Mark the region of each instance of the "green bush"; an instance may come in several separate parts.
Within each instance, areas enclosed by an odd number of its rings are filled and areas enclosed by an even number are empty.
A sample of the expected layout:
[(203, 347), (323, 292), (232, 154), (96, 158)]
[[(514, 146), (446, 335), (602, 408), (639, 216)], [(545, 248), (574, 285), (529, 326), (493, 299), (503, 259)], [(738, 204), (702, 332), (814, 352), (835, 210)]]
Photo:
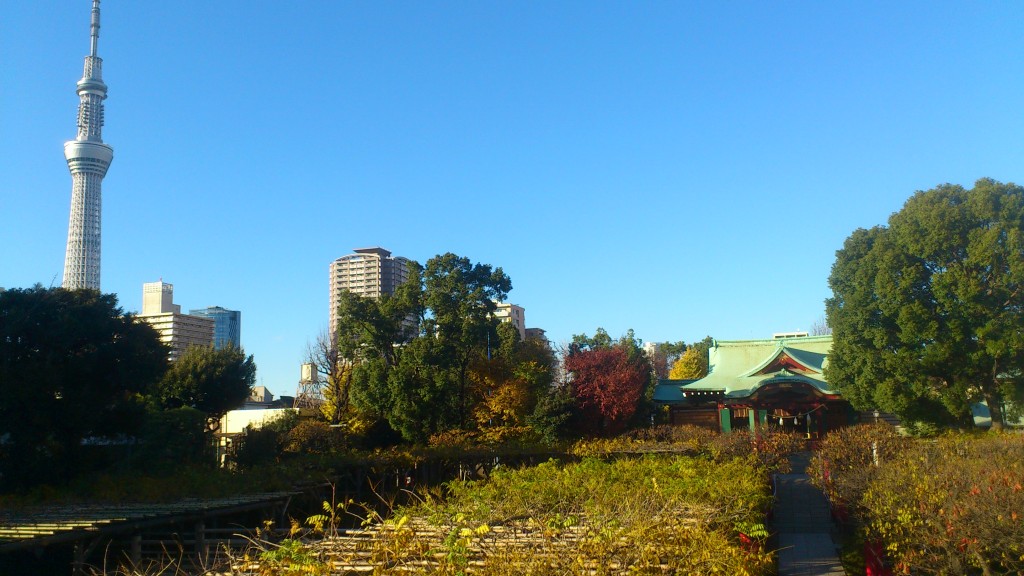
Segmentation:
[(247, 426), (242, 434), (234, 439), (231, 450), (228, 455), (228, 460), (240, 469), (245, 470), (279, 461), (284, 450), (287, 434), (299, 424), (299, 417), (295, 412), (289, 411), (284, 413), (279, 417), (259, 427)]
[(135, 454), (135, 460), (139, 468), (146, 472), (162, 472), (171, 471), (184, 466), (199, 464), (214, 465), (214, 460), (210, 446), (211, 437), (206, 432), (207, 417), (205, 413), (189, 407), (183, 407), (170, 410), (150, 412), (143, 425), (138, 448)]

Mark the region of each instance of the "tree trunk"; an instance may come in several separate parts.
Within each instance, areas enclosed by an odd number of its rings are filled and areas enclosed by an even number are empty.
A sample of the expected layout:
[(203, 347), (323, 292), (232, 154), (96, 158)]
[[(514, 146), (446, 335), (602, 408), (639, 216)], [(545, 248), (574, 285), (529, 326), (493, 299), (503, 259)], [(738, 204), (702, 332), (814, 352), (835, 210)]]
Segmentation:
[(470, 360), (466, 359), (461, 362), (459, 374), (459, 427), (462, 431), (466, 429), (466, 397), (467, 393), (466, 388), (467, 373), (469, 361)]
[(1001, 404), (1001, 399), (995, 394), (986, 392), (984, 395), (985, 400), (988, 406), (991, 418), (991, 431), (1004, 431), (1003, 418), (1003, 414)]

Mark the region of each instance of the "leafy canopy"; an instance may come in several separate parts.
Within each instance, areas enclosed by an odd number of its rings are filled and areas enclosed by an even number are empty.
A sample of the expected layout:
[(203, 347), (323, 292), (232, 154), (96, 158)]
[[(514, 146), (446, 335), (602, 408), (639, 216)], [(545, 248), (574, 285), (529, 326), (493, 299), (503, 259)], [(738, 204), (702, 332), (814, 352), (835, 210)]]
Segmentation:
[(712, 337), (708, 336), (703, 340), (695, 343), (687, 347), (685, 351), (673, 365), (668, 378), (675, 379), (698, 379), (707, 376), (709, 368), (708, 363), (708, 353), (713, 341)]
[(90, 290), (45, 289), (38, 285), (32, 288), (0, 290), (0, 439), (0, 472), (0, 480), (7, 484), (35, 483), (68, 477), (80, 468), (78, 458), (83, 438), (136, 433), (142, 422), (142, 405), (138, 400), (162, 375), (167, 367), (167, 352), (154, 329), (118, 308), (116, 295)]
[(653, 392), (654, 374), (650, 361), (631, 330), (615, 343), (602, 328), (598, 328), (593, 339), (584, 335), (575, 335), (564, 360), (564, 366), (569, 375), (570, 389), (575, 399), (580, 418), (579, 428), (586, 433), (594, 434), (613, 435), (623, 430), (642, 406), (647, 407)]
[[(511, 288), (511, 281), (500, 268), (472, 262), (467, 258), (448, 253), (431, 258), (422, 271), (417, 267), (395, 295), (371, 299), (348, 293), (343, 295), (339, 309), (338, 344), (343, 356), (353, 360), (351, 396), (353, 404), (364, 412), (384, 419), (407, 440), (423, 442), (435, 433), (455, 428), (466, 429), (473, 425), (473, 414), (480, 402), (486, 374), (501, 372), (484, 365), (513, 345), (499, 335), (496, 302), (504, 300)], [(411, 317), (419, 330), (409, 331)]]
[(702, 361), (698, 350), (692, 347), (686, 350), (683, 354), (673, 365), (670, 374), (670, 379), (698, 379), (705, 375)]
[(857, 408), (891, 411), (910, 421), (968, 421), (970, 403), (986, 400), (993, 417), (993, 426), (1001, 427), (1002, 406), (1022, 406), (1022, 370), (1024, 366), (1024, 225), (1024, 188), (983, 178), (971, 190), (948, 184), (913, 195), (900, 211), (891, 216), (887, 226), (855, 230), (840, 249), (828, 281), (834, 295), (826, 301), (827, 324), (833, 328), (834, 343), (825, 375)]
[(669, 378), (670, 369), (686, 350), (687, 346), (682, 340), (674, 343), (670, 342), (655, 343), (650, 350), (650, 359), (658, 379)]
[(242, 349), (234, 347), (216, 349), (211, 346), (191, 346), (174, 362), (158, 387), (159, 398), (165, 407), (175, 408), (183, 406), (194, 408), (203, 412), (209, 417), (209, 426), (215, 430), (221, 417), (230, 410), (240, 407), (250, 395), (255, 382), (256, 368), (252, 355), (247, 357)]

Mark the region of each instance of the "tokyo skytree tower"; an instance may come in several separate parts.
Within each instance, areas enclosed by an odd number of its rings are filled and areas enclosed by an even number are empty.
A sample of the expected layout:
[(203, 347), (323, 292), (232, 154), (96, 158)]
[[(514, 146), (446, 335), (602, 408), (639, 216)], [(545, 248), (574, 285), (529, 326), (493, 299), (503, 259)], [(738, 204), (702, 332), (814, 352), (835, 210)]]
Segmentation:
[(102, 80), (102, 59), (98, 57), (97, 50), (100, 22), (99, 0), (93, 0), (91, 16), (91, 45), (89, 55), (85, 57), (83, 78), (77, 82), (77, 92), (80, 98), (77, 123), (78, 129), (77, 138), (64, 144), (64, 152), (72, 178), (72, 194), (68, 235), (62, 287), (69, 289), (86, 288), (100, 290), (101, 222), (101, 184), (113, 157), (112, 147), (103, 143), (101, 135), (104, 118), (103, 102), (107, 94), (107, 87)]

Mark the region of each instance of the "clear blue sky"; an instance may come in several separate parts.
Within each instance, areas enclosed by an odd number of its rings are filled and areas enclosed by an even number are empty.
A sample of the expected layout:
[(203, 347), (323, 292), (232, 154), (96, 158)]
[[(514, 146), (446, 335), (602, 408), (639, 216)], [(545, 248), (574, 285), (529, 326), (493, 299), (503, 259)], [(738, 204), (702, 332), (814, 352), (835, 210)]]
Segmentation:
[[(328, 323), (328, 263), (354, 248), (379, 245), (420, 262), (448, 251), (503, 268), (514, 284), (509, 300), (526, 308), (528, 326), (543, 327), (556, 343), (602, 326), (615, 337), (632, 327), (644, 341), (762, 338), (774, 332), (809, 328), (822, 315), (834, 253), (854, 229), (883, 223), (913, 192), (947, 182), (970, 186), (978, 177), (1024, 182), (1024, 2), (547, 2), (144, 1), (104, 0), (99, 48), (109, 89), (104, 137), (116, 154), (103, 186), (102, 290), (117, 293), (126, 311), (140, 309), (142, 283), (162, 279), (175, 285), (175, 301), (185, 309), (216, 305), (242, 310), (242, 341), (259, 366), (258, 380), (277, 394), (294, 394), (306, 346)], [(90, 0), (36, 0), (5, 3), (0, 43), (0, 287), (61, 283), (71, 186), (61, 144), (75, 135), (76, 85), (89, 44)]]

